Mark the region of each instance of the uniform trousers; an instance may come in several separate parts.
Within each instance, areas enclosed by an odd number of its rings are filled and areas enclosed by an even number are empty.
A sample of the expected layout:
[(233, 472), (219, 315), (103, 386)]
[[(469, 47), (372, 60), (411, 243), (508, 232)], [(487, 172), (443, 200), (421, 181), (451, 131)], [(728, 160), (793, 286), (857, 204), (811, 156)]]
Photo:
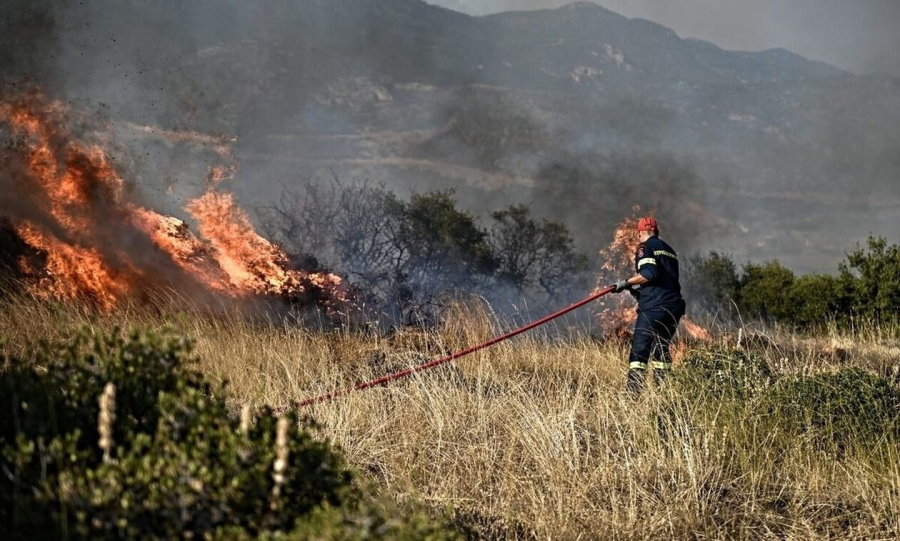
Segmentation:
[(629, 358), (629, 368), (628, 391), (638, 393), (643, 389), (645, 376), (648, 366), (652, 366), (657, 382), (661, 382), (672, 368), (672, 361), (670, 351), (670, 346), (680, 321), (684, 314), (684, 308), (680, 306), (668, 309), (662, 308), (647, 310), (639, 310), (635, 326), (631, 352)]

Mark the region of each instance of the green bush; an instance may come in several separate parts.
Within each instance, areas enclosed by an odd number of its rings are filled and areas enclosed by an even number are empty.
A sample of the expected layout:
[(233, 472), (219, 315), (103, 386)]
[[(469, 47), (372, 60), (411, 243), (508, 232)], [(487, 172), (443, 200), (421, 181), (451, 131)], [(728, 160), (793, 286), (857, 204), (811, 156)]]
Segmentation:
[(772, 261), (762, 264), (748, 264), (744, 266), (738, 298), (738, 305), (741, 313), (748, 316), (779, 321), (789, 321), (794, 313), (796, 307), (787, 292), (794, 286), (795, 278), (794, 273), (776, 261)]
[(793, 312), (787, 320), (792, 326), (803, 329), (820, 327), (830, 321), (834, 321), (843, 317), (845, 313), (844, 293), (839, 278), (827, 275), (807, 275), (796, 278), (787, 295), (794, 308)]
[(742, 314), (775, 322), (797, 329), (807, 330), (823, 326), (829, 322), (839, 320), (844, 317), (848, 308), (842, 280), (834, 276), (815, 274), (796, 277), (793, 272), (776, 262), (771, 262), (761, 265), (749, 264), (745, 266), (738, 297), (738, 307)]
[[(149, 333), (92, 337), (85, 333), (66, 343), (45, 346), (29, 361), (6, 359), (0, 379), (0, 534), (3, 538), (116, 537), (181, 537), (186, 531), (196, 536), (217, 536), (225, 532), (253, 537), (268, 533), (293, 531), (304, 519), (309, 524), (339, 524), (339, 517), (355, 515), (364, 501), (340, 455), (297, 428), (297, 420), (289, 416), (281, 449), (288, 451), (282, 483), (276, 483), (273, 466), (278, 456), (276, 441), (278, 418), (266, 410), (245, 430), (228, 415), (220, 387), (214, 387), (190, 367), (189, 344), (179, 338)], [(99, 399), (108, 383), (115, 387), (114, 417), (109, 424), (112, 442), (107, 459), (99, 446), (101, 405)], [(369, 523), (389, 522), (375, 513)]]
[(818, 448), (828, 451), (842, 451), (853, 445), (865, 447), (881, 442), (895, 443), (900, 435), (898, 419), (900, 412), (900, 391), (883, 378), (853, 368), (834, 373), (819, 374), (811, 376), (796, 376), (785, 378), (772, 388), (766, 398), (764, 411), (776, 421), (780, 429), (798, 437), (806, 437)]
[(740, 283), (736, 265), (730, 255), (711, 252), (706, 256), (696, 255), (686, 258), (682, 267), (682, 280), (685, 292), (685, 297), (690, 300), (692, 306), (708, 312), (730, 314), (738, 294)]
[(884, 238), (870, 237), (865, 248), (859, 247), (847, 254), (846, 261), (840, 265), (839, 275), (816, 274), (800, 276), (776, 261), (745, 264), (739, 277), (730, 257), (713, 252), (706, 256), (697, 255), (685, 261), (683, 279), (686, 297), (693, 306), (717, 313), (730, 313), (730, 306), (733, 301), (742, 317), (757, 318), (803, 330), (815, 329), (832, 322), (844, 325), (851, 323), (855, 317), (887, 324), (896, 323), (900, 317), (900, 245), (889, 245)]
[[(776, 376), (764, 359), (748, 355), (740, 351), (699, 351), (686, 358), (682, 368), (676, 372), (672, 387), (657, 416), (657, 423), (663, 434), (684, 433), (684, 426), (717, 425), (728, 430), (732, 442), (758, 442), (760, 434), (767, 434), (768, 445), (785, 449), (798, 444), (829, 453), (842, 453), (854, 448), (873, 449), (885, 444), (891, 448), (900, 443), (900, 391), (886, 379), (855, 368), (833, 373), (802, 375)], [(748, 431), (743, 438), (736, 433), (746, 426)]]
[(718, 351), (714, 350), (695, 350), (684, 360), (682, 368), (676, 372), (676, 389), (687, 396), (710, 396), (717, 399), (728, 398), (747, 400), (770, 386), (775, 378), (773, 371), (764, 358), (749, 355), (741, 350)]
[[(340, 507), (324, 505), (301, 517), (290, 532), (266, 532), (257, 539), (275, 539), (287, 541), (303, 541), (312, 539), (350, 541), (373, 539), (419, 540), (438, 541), (460, 539), (460, 535), (447, 527), (446, 522), (436, 520), (417, 506), (402, 507), (383, 499), (358, 501), (354, 506), (345, 505)], [(253, 539), (244, 529), (229, 527), (216, 532), (213, 538), (223, 541), (242, 541)]]
[(577, 251), (568, 230), (564, 224), (546, 220), (540, 222), (532, 217), (528, 206), (516, 205), (491, 214), (493, 224), (489, 239), (497, 263), (496, 276), (500, 283), (511, 286), (520, 293), (526, 290), (543, 290), (551, 299), (562, 292), (581, 291), (585, 286), (578, 278), (583, 278), (588, 267), (587, 257)]
[(854, 314), (885, 322), (897, 322), (900, 317), (900, 245), (888, 245), (884, 238), (869, 237), (866, 249), (860, 247), (847, 254), (847, 261), (841, 265), (841, 280), (844, 290), (849, 297), (847, 301)]
[(672, 378), (664, 388), (664, 394), (659, 409), (655, 411), (654, 417), (657, 433), (663, 440), (677, 440), (690, 439), (697, 427), (717, 428), (725, 431), (732, 430), (736, 422), (741, 427), (741, 419), (745, 419), (776, 378), (765, 360), (759, 357), (751, 356), (740, 350), (694, 350), (683, 362), (681, 368), (675, 371)]

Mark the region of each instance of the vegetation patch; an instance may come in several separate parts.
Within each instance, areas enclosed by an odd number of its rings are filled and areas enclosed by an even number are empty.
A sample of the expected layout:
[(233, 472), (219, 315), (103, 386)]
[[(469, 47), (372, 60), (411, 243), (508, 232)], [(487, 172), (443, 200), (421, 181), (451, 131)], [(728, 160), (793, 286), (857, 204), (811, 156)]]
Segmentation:
[(900, 427), (897, 419), (900, 414), (900, 391), (885, 378), (867, 373), (855, 367), (834, 373), (826, 373), (809, 376), (792, 376), (784, 378), (773, 387), (766, 398), (767, 411), (783, 430), (795, 436), (808, 438), (815, 447), (823, 450), (841, 452), (853, 447), (864, 448), (881, 443), (896, 443)]
[(239, 420), (228, 416), (221, 387), (210, 384), (192, 365), (188, 342), (166, 334), (113, 332), (96, 337), (83, 332), (65, 343), (44, 345), (30, 360), (6, 358), (0, 380), (0, 533), (4, 538), (175, 537), (186, 535), (226, 538), (248, 538), (290, 532), (295, 538), (355, 538), (390, 535), (424, 536), (439, 533), (440, 525), (415, 509), (402, 512), (371, 498), (353, 482), (353, 476), (339, 453), (298, 427), (297, 418), (264, 411), (252, 421), (246, 411)]
[(747, 354), (741, 350), (697, 350), (684, 360), (683, 368), (677, 372), (677, 384), (679, 391), (688, 396), (697, 396), (698, 391), (704, 395), (715, 399), (730, 398), (746, 400), (751, 398), (770, 386), (776, 377), (772, 369), (764, 358)]

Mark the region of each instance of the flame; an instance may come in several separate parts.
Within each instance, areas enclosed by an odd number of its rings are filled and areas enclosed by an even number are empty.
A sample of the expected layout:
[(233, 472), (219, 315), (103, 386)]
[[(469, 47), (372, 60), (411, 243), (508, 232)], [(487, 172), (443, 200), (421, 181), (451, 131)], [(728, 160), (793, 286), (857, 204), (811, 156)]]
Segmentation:
[[(597, 284), (598, 290), (619, 279), (629, 277), (634, 274), (634, 255), (640, 243), (637, 231), (639, 207), (633, 207), (633, 216), (625, 219), (616, 229), (613, 234), (613, 239), (610, 244), (600, 250), (599, 254), (603, 262)], [(630, 330), (637, 318), (636, 308), (630, 296), (622, 295), (604, 297), (601, 303), (602, 308), (598, 315), (601, 328), (608, 334), (619, 339), (624, 339), (630, 335)]]
[(606, 247), (600, 250), (600, 255), (603, 259), (602, 270), (611, 273), (633, 270), (634, 262), (634, 256), (640, 243), (637, 228), (639, 221), (637, 215), (640, 211), (640, 207), (633, 207), (633, 216), (625, 219), (614, 231), (612, 242)]
[[(618, 279), (634, 275), (634, 257), (640, 242), (637, 228), (639, 221), (640, 207), (635, 206), (631, 217), (625, 219), (615, 230), (610, 244), (600, 250), (599, 254), (604, 262), (598, 279), (597, 290)], [(598, 315), (601, 328), (608, 334), (620, 340), (630, 337), (631, 329), (637, 318), (636, 307), (628, 296), (619, 295), (605, 297), (602, 302), (603, 307)], [(685, 317), (681, 321), (681, 327), (691, 340), (708, 342), (713, 340), (711, 333), (698, 324)]]
[(236, 162), (232, 162), (226, 166), (218, 166), (210, 167), (207, 177), (207, 183), (210, 188), (215, 188), (224, 181), (233, 179), (235, 177), (237, 170), (237, 166)]
[[(38, 296), (68, 301), (87, 300), (106, 310), (112, 309), (116, 305), (118, 298), (128, 293), (129, 287), (122, 273), (114, 274), (107, 266), (102, 256), (97, 250), (69, 245), (52, 236), (41, 231), (32, 224), (24, 223), (18, 226), (16, 230), (21, 239), (32, 247), (46, 253), (47, 257), (43, 271), (37, 276), (33, 291)], [(24, 267), (25, 272), (34, 272), (32, 268)]]
[(201, 235), (209, 241), (213, 251), (213, 256), (232, 284), (239, 290), (262, 294), (275, 294), (291, 298), (301, 297), (312, 287), (331, 292), (333, 297), (343, 298), (342, 280), (333, 274), (309, 273), (288, 269), (288, 256), (278, 247), (256, 233), (246, 213), (237, 206), (232, 195), (209, 191), (205, 194), (189, 203), (187, 209), (198, 222)]
[[(0, 187), (17, 192), (15, 204), (0, 204), (0, 212), (7, 212), (18, 236), (39, 256), (22, 259), (18, 264), (30, 290), (40, 297), (69, 301), (86, 300), (104, 310), (112, 310), (123, 301), (165, 285), (189, 294), (196, 285), (203, 291), (239, 298), (270, 294), (294, 301), (313, 300), (331, 309), (348, 300), (345, 285), (339, 276), (290, 269), (290, 259), (280, 248), (257, 234), (245, 212), (239, 208), (231, 194), (213, 191), (220, 182), (234, 176), (236, 165), (210, 168), (209, 191), (186, 205), (186, 210), (199, 224), (199, 236), (193, 233), (186, 222), (137, 204), (109, 157), (99, 145), (88, 145), (70, 135), (66, 128), (66, 110), (59, 101), (48, 101), (35, 91), (0, 103), (0, 126), (5, 123), (14, 139), (0, 158), (12, 164)], [(222, 157), (233, 157), (224, 147), (216, 151)]]
[(696, 341), (711, 342), (713, 338), (709, 331), (685, 317), (681, 322), (683, 328), (691, 339)]
[(175, 217), (165, 216), (148, 209), (137, 208), (133, 217), (135, 225), (149, 236), (154, 246), (171, 257), (173, 263), (188, 275), (193, 277), (212, 291), (230, 296), (238, 296), (240, 292), (233, 289), (223, 275), (220, 269), (214, 264), (210, 247), (191, 233), (186, 222)]

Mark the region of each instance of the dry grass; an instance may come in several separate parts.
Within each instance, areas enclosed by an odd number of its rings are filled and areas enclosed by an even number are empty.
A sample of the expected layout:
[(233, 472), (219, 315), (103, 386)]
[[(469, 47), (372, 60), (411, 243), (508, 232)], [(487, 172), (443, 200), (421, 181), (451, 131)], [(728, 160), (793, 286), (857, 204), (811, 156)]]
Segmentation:
[[(765, 432), (763, 419), (727, 410), (697, 416), (715, 397), (697, 395), (674, 401), (664, 393), (652, 392), (636, 403), (623, 396), (626, 346), (615, 343), (597, 343), (584, 334), (551, 341), (538, 333), (475, 354), (448, 367), (308, 409), (322, 427), (322, 435), (340, 445), (350, 462), (399, 499), (416, 498), (439, 510), (449, 508), (463, 526), (484, 535), (509, 537), (642, 539), (657, 538), (895, 538), (900, 536), (900, 450), (890, 444), (837, 457), (818, 452), (801, 439), (793, 441)], [(493, 335), (498, 327), (478, 309), (453, 313), (440, 333), (374, 338), (348, 332), (313, 332), (285, 325), (252, 323), (236, 315), (209, 317), (186, 314), (165, 317), (143, 310), (122, 312), (112, 317), (80, 314), (72, 309), (18, 299), (5, 301), (0, 319), (0, 334), (14, 353), (36, 339), (59, 339), (78, 326), (102, 329), (114, 326), (174, 327), (196, 339), (201, 370), (230, 382), (230, 397), (237, 411), (241, 405), (289, 407), (292, 402), (415, 363)], [(816, 339), (776, 335), (767, 343), (749, 344), (781, 371), (807, 372), (854, 365), (889, 374), (900, 362), (896, 333), (868, 331), (849, 336), (836, 333)], [(666, 411), (671, 424), (661, 431), (659, 414)]]

